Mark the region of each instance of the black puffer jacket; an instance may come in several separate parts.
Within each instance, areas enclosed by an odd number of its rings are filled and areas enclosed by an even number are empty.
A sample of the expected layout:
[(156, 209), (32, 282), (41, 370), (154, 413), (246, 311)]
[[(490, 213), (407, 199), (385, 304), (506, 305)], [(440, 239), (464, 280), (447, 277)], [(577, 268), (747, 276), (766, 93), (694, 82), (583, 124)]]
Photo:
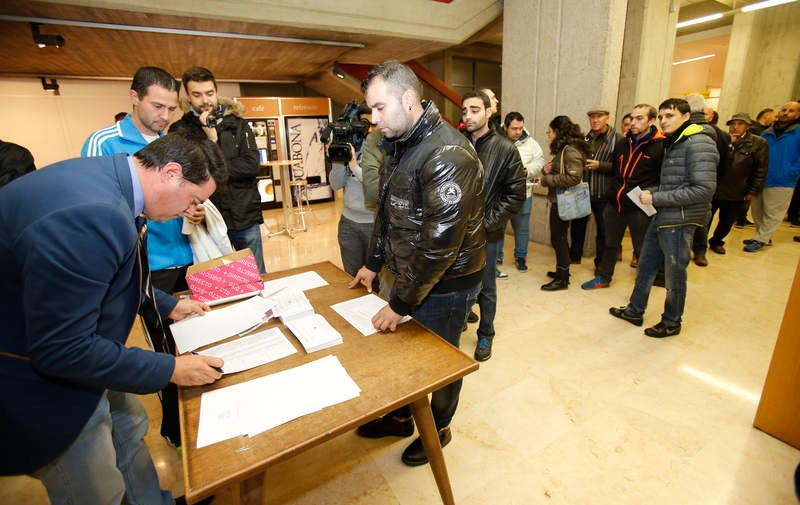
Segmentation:
[[(252, 130), (247, 122), (239, 116), (243, 109), (242, 103), (220, 97), (219, 103), (226, 106), (225, 114), (222, 122), (216, 127), (218, 138), (217, 144), (222, 151), (226, 160), (229, 176), (227, 184), (219, 186), (210, 199), (222, 215), (228, 230), (243, 230), (263, 221), (261, 210), (261, 200), (257, 185), (257, 177), (260, 171), (258, 153)], [(207, 138), (203, 130), (198, 117), (185, 100), (181, 106), (187, 111), (182, 118), (170, 127), (170, 133), (179, 132), (194, 138), (203, 139)]]
[(498, 135), (495, 131), (490, 130), (475, 142), (475, 148), (484, 168), (484, 188), (486, 241), (499, 241), (503, 236), (506, 224), (509, 218), (519, 210), (526, 198), (526, 182), (518, 149), (503, 136)]
[(714, 198), (716, 200), (742, 201), (747, 194), (758, 195), (762, 191), (766, 177), (769, 163), (769, 151), (767, 142), (762, 138), (749, 132), (732, 145), (732, 150), (728, 155), (726, 164), (718, 175), (717, 189)]
[(637, 186), (643, 189), (658, 186), (664, 151), (664, 142), (667, 138), (654, 126), (650, 126), (650, 132), (634, 147), (633, 136), (629, 133), (624, 140), (616, 144), (612, 160), (610, 188), (607, 195), (607, 199), (618, 213), (643, 212), (626, 194)]
[(392, 142), (381, 173), (381, 196), (366, 264), (367, 268), (377, 273), (384, 264), (395, 276), (394, 294), (388, 303), (393, 311), (401, 315), (412, 313), (431, 292), (449, 292), (479, 285), (485, 263), (485, 248), (483, 182), (483, 169), (474, 149), (460, 133), (442, 120), (437, 108), (432, 102), (425, 102), (423, 115), (404, 136)]

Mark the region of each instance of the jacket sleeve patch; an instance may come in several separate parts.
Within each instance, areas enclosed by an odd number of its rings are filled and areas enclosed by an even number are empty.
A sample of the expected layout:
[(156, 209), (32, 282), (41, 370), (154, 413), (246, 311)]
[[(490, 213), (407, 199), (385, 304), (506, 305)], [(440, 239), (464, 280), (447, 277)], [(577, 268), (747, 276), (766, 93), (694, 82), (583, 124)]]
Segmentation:
[(439, 189), (439, 195), (441, 200), (446, 204), (451, 205), (460, 202), (462, 195), (462, 191), (459, 185), (454, 182), (447, 182), (442, 185)]

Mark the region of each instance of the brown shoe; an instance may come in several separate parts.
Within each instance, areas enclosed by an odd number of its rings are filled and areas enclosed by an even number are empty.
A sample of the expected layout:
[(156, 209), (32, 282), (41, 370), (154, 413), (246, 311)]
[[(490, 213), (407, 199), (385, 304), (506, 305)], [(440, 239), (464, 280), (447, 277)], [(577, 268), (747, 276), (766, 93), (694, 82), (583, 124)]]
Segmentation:
[(633, 268), (637, 268), (638, 266), (638, 257), (634, 254), (632, 257), (630, 264), (631, 267)]
[(694, 258), (693, 260), (696, 265), (702, 267), (708, 266), (708, 261), (706, 257), (705, 253), (696, 253), (694, 254)]
[(718, 254), (722, 255), (726, 254), (726, 252), (725, 248), (721, 245), (713, 245), (709, 247), (712, 251)]

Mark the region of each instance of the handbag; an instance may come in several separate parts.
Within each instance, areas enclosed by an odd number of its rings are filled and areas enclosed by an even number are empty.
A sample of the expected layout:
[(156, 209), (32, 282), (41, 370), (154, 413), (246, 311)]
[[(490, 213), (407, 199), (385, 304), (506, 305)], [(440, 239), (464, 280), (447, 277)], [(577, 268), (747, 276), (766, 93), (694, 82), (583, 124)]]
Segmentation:
[[(565, 188), (556, 188), (556, 198), (559, 218), (564, 221), (568, 221), (585, 217), (591, 214), (591, 207), (589, 186), (587, 182), (582, 182), (574, 186)], [(561, 167), (562, 173), (565, 169), (563, 163), (564, 159), (564, 149), (561, 150)]]

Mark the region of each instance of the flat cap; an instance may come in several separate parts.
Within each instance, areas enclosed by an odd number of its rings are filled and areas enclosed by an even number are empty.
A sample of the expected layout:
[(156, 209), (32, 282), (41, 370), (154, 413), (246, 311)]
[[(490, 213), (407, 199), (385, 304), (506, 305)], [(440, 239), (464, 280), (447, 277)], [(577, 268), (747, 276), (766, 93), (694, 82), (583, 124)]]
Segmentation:
[(739, 112), (732, 115), (731, 119), (726, 122), (726, 125), (730, 125), (734, 120), (739, 120), (744, 122), (750, 126), (753, 122), (749, 115), (745, 112)]
[(591, 108), (587, 111), (587, 116), (589, 116), (593, 114), (604, 114), (609, 115), (610, 113), (607, 107), (600, 106), (596, 106)]

